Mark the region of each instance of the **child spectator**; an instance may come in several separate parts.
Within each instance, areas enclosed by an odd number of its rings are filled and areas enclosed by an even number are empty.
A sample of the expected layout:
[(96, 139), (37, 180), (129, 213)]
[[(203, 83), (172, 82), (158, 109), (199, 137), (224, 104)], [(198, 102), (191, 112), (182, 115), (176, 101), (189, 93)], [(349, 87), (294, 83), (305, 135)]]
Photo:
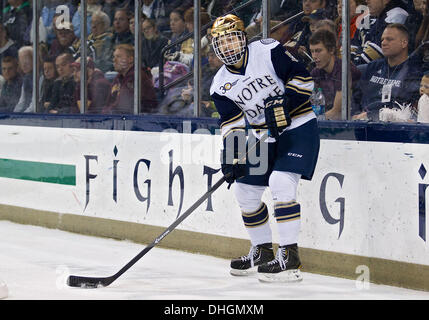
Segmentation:
[(62, 53), (56, 58), (55, 63), (56, 67), (59, 77), (55, 81), (53, 85), (53, 93), (51, 99), (49, 100), (48, 111), (50, 113), (59, 113), (63, 114), (74, 113), (78, 113), (78, 110), (74, 102), (74, 95), (75, 83), (73, 77), (73, 69), (71, 65), (74, 62), (73, 57), (70, 53)]
[(424, 74), (421, 80), (420, 87), (420, 94), (421, 96), (418, 103), (418, 110), (417, 121), (420, 122), (425, 123), (429, 123), (429, 72)]
[(55, 65), (55, 58), (51, 57), (47, 57), (43, 62), (43, 78), (41, 82), (40, 101), (41, 108), (44, 113), (48, 111), (49, 104), (49, 100), (53, 94), (53, 86), (54, 82), (58, 76)]

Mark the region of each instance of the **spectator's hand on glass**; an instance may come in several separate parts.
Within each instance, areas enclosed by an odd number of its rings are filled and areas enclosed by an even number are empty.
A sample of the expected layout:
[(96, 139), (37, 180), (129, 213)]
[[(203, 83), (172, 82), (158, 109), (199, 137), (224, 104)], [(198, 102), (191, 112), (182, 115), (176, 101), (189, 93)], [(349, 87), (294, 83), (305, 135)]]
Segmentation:
[(188, 82), (188, 87), (184, 89), (182, 89), (181, 95), (182, 99), (186, 102), (188, 102), (192, 100), (192, 93), (193, 89), (191, 85)]

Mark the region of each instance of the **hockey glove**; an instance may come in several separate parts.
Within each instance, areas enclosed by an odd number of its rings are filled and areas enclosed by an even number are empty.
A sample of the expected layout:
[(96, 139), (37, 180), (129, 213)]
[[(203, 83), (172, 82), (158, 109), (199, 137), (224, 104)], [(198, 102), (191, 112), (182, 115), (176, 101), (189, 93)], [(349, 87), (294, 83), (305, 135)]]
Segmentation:
[(269, 136), (277, 139), (282, 131), (288, 127), (291, 123), (291, 119), (288, 110), (287, 105), (288, 99), (284, 96), (276, 96), (270, 97), (264, 100), (265, 110), (264, 108), (265, 116), (265, 121), (269, 132)]
[(246, 164), (244, 163), (239, 162), (238, 159), (234, 159), (232, 163), (229, 163), (229, 162), (225, 160), (225, 152), (226, 151), (222, 150), (221, 155), (221, 168), (223, 175), (224, 173), (225, 180), (228, 184), (228, 189), (230, 188), (231, 184), (235, 182), (235, 180), (246, 175)]

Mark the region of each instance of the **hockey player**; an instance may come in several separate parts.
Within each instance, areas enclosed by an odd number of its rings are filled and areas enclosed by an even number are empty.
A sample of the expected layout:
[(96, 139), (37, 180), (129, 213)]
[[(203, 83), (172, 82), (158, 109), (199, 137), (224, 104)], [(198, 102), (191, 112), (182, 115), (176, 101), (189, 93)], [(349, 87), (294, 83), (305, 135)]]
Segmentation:
[[(213, 50), (224, 64), (215, 75), (211, 86), (210, 93), (220, 116), (220, 126), (224, 145), (221, 158), (223, 174), (230, 185), (236, 181), (234, 190), (236, 199), (240, 207), (243, 221), (251, 241), (250, 254), (231, 261), (231, 275), (246, 275), (257, 270), (260, 281), (297, 281), (302, 279), (300, 272), (301, 265), (297, 246), (300, 227), (300, 205), (296, 200), (297, 186), (301, 178), (310, 180), (313, 175), (318, 156), (320, 142), (316, 117), (311, 108), (309, 100), (314, 84), (307, 70), (274, 39), (264, 39), (248, 44), (242, 20), (234, 15), (229, 14), (216, 19), (211, 29)], [(247, 160), (239, 162), (242, 145), (246, 143), (246, 121), (252, 129), (252, 135), (259, 140), (260, 150), (267, 150), (265, 159), (268, 169), (262, 174), (254, 174), (252, 170), (256, 165)], [(268, 221), (268, 207), (262, 200), (262, 195), (268, 186), (274, 202), (274, 215), (277, 222), (279, 237), (279, 247), (275, 257), (272, 245), (272, 233)], [(266, 131), (270, 135), (266, 140)]]

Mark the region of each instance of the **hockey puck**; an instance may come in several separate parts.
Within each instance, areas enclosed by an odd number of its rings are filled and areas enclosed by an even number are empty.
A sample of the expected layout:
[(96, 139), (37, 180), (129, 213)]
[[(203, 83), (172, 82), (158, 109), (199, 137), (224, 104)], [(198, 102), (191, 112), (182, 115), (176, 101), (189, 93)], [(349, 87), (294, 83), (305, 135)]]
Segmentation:
[(6, 284), (6, 283), (1, 280), (0, 281), (0, 299), (3, 299), (8, 297), (8, 288)]

